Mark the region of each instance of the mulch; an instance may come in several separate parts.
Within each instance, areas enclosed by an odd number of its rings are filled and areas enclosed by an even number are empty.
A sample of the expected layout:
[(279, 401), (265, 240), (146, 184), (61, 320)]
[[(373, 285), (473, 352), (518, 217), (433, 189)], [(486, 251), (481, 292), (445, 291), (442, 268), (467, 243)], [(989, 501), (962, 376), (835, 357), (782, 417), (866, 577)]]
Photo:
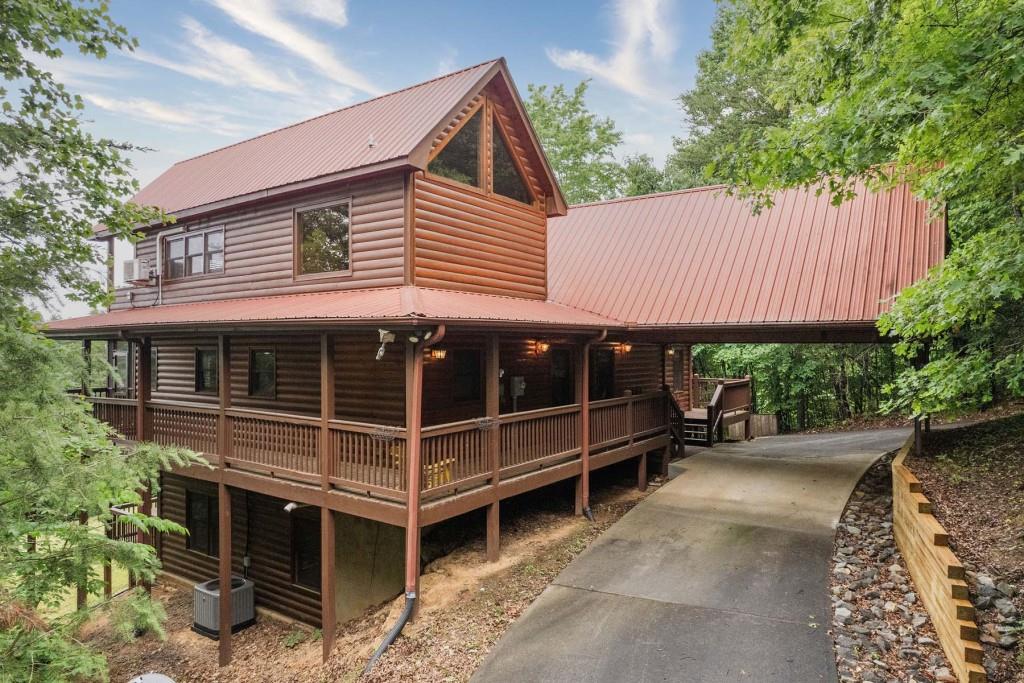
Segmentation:
[[(949, 533), (951, 547), (968, 569), (1019, 587), (1013, 601), (1018, 610), (1024, 612), (1024, 547), (1024, 414), (1011, 406), (1010, 417), (973, 423), (959, 428), (938, 430), (925, 435), (924, 456), (907, 458), (906, 463), (921, 480), (925, 494), (933, 501), (935, 515)], [(1024, 682), (1024, 647), (1005, 649), (991, 643), (983, 643), (991, 683)], [(983, 633), (994, 633), (996, 626), (1003, 625), (994, 610), (978, 610), (977, 617)], [(1017, 624), (1024, 631), (1024, 623)]]

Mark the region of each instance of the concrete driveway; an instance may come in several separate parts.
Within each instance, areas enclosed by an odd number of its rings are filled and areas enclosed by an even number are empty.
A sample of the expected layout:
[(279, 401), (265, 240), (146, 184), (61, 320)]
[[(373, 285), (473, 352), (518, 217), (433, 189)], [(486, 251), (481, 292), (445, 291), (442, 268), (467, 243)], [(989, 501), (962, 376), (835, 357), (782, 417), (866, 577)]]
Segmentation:
[(877, 457), (898, 447), (909, 433), (904, 429), (865, 432), (760, 438), (752, 442), (688, 450), (697, 454), (672, 465), (673, 479), (636, 506), (568, 566), (498, 642), (472, 681), (601, 681), (770, 682), (837, 681), (831, 637), (828, 576), (835, 526), (855, 483)]

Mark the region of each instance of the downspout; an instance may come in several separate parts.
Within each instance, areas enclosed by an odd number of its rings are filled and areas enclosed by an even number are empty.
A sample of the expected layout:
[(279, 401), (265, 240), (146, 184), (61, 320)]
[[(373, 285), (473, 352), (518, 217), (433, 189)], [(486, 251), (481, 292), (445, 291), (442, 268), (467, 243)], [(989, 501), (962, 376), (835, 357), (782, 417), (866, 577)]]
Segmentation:
[(581, 404), (581, 473), (582, 507), (583, 513), (590, 522), (594, 523), (595, 519), (589, 504), (589, 494), (590, 472), (589, 464), (590, 446), (589, 384), (589, 358), (591, 345), (605, 340), (607, 336), (607, 328), (584, 342), (581, 374), (582, 389), (580, 398)]
[(377, 661), (395, 641), (413, 614), (418, 596), (417, 591), (419, 575), (419, 524), (420, 502), (421, 444), (420, 437), (422, 409), (423, 349), (442, 341), (446, 332), (446, 326), (440, 323), (427, 339), (413, 343), (411, 350), (411, 376), (407, 382), (407, 453), (409, 470), (406, 533), (406, 567), (405, 606), (396, 623), (373, 654), (364, 669), (363, 674), (369, 673)]

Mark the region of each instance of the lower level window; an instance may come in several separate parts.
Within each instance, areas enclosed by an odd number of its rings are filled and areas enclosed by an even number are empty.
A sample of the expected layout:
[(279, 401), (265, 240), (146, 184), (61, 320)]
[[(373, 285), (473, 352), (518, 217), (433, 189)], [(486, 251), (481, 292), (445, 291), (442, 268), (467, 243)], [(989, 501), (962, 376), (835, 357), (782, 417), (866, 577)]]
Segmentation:
[(186, 490), (186, 520), (185, 525), (188, 532), (186, 539), (186, 548), (215, 558), (218, 554), (218, 496), (190, 490)]
[(317, 591), (321, 590), (321, 571), (320, 522), (319, 518), (300, 516), (293, 513), (291, 542), (293, 575), (293, 583)]

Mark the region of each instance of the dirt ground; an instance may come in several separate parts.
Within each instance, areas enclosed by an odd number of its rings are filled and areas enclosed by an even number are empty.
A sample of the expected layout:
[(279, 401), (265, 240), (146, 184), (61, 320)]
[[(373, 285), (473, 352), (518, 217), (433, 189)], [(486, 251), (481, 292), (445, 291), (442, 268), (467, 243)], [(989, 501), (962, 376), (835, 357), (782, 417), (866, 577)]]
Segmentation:
[[(1010, 417), (977, 423), (957, 429), (937, 431), (926, 435), (924, 456), (908, 458), (907, 463), (922, 482), (925, 494), (933, 501), (936, 516), (950, 534), (950, 545), (974, 576), (980, 574), (1014, 587), (1013, 595), (1009, 596), (1019, 614), (1024, 614), (1024, 414), (1011, 415), (1016, 411), (1006, 410)], [(1024, 646), (1019, 642), (1011, 647), (1001, 647), (995, 642), (1007, 634), (1015, 638), (1024, 637), (1024, 618), (1008, 619), (992, 608), (979, 608), (976, 613), (984, 641), (986, 665), (991, 683), (1024, 682)], [(972, 598), (978, 602), (977, 583), (972, 579)]]
[(128, 645), (113, 638), (102, 614), (84, 628), (82, 637), (107, 655), (112, 683), (122, 683), (143, 672), (161, 672), (180, 683), (215, 681), (277, 681), (303, 683), (326, 681), (467, 681), (497, 639), (548, 584), (588, 544), (657, 486), (657, 481), (643, 494), (618, 470), (595, 472), (592, 501), (596, 524), (571, 514), (571, 498), (563, 488), (548, 488), (502, 503), (502, 554), (498, 563), (485, 562), (483, 524), (471, 517), (452, 527), (455, 547), (425, 567), (421, 581), (422, 608), (416, 622), (410, 625), (369, 675), (361, 675), (363, 666), (402, 610), (404, 598), (398, 598), (341, 627), (333, 653), (326, 665), (321, 665), (321, 644), (318, 632), (265, 617), (233, 638), (233, 664), (223, 670), (217, 668), (217, 643), (191, 631), (191, 591), (166, 582), (156, 587), (153, 594), (165, 604), (168, 614), (166, 641), (147, 635)]

